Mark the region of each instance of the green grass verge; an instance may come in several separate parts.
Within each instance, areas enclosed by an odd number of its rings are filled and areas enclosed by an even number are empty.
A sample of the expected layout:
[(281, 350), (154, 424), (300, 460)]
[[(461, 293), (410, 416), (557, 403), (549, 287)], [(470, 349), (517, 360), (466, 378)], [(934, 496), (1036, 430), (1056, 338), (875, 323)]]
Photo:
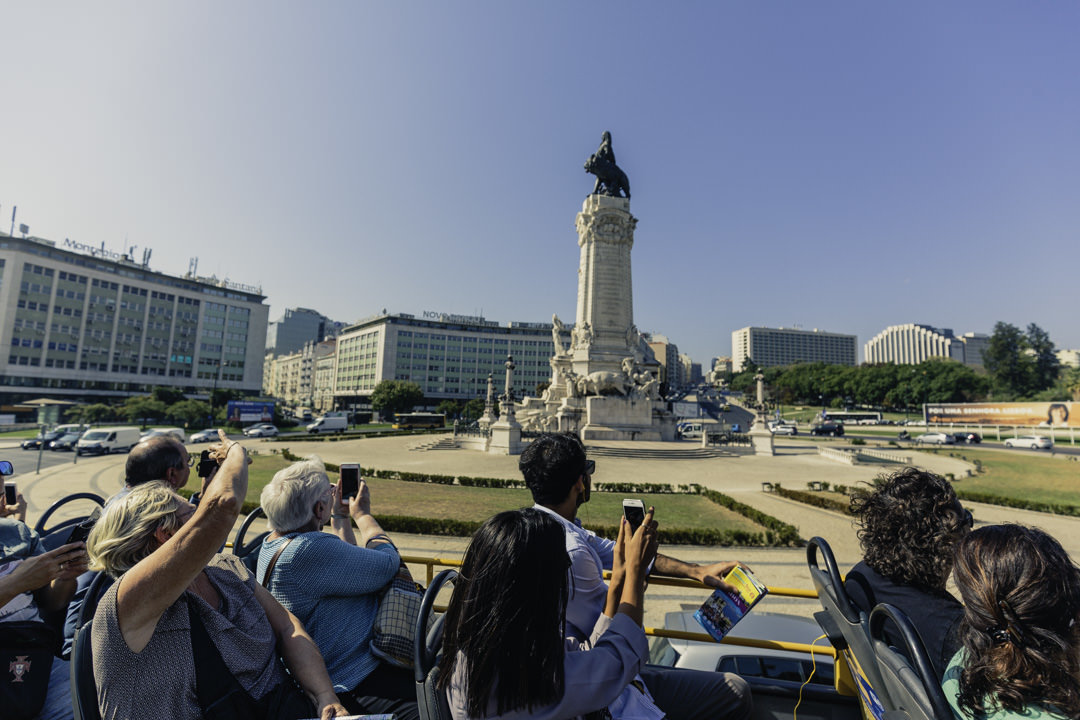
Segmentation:
[(0, 437), (8, 439), (18, 439), (36, 437), (38, 434), (38, 429), (34, 428), (29, 429), (13, 430), (0, 432)]
[[(624, 497), (635, 497), (656, 508), (661, 542), (673, 544), (741, 545), (752, 546), (798, 545), (802, 542), (795, 528), (720, 493), (695, 486), (674, 487), (660, 484), (597, 483), (589, 503), (583, 507), (580, 516), (585, 527), (605, 537), (614, 537)], [(520, 479), (476, 478), (365, 469), (364, 474), (380, 524), (388, 531), (441, 535), (468, 536), (486, 519), (497, 512), (531, 506), (532, 498)], [(277, 454), (257, 455), (249, 469), (249, 483), (245, 513), (256, 507), (262, 489), (277, 472), (296, 458), (286, 449)], [(338, 467), (327, 462), (328, 472), (335, 473)], [(419, 493), (417, 483), (426, 485)]]

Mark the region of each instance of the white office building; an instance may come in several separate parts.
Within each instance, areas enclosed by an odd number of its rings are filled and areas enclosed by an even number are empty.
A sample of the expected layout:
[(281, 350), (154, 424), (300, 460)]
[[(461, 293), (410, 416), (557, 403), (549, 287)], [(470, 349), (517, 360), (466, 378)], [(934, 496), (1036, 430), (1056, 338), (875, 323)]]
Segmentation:
[(888, 327), (864, 345), (864, 359), (866, 363), (918, 364), (932, 358), (942, 358), (953, 359), (968, 365), (979, 366), (983, 365), (983, 354), (989, 345), (989, 336), (978, 333), (967, 333), (958, 337), (950, 328), (939, 328), (922, 324), (910, 323)]
[(819, 362), (832, 364), (855, 365), (857, 349), (856, 336), (826, 332), (816, 329), (811, 331), (791, 328), (746, 327), (732, 333), (732, 350), (733, 372), (741, 372), (747, 360), (751, 360), (759, 367), (781, 366), (799, 363), (810, 363)]
[(128, 256), (66, 240), (62, 244), (38, 238), (0, 235), (0, 342), (8, 351), (0, 357), (0, 399), (5, 405), (43, 396), (66, 400), (105, 399), (146, 393), (154, 386), (167, 386), (202, 396), (215, 387), (258, 393), (261, 386), (268, 308), (260, 289), (214, 278), (172, 276), (154, 270)]

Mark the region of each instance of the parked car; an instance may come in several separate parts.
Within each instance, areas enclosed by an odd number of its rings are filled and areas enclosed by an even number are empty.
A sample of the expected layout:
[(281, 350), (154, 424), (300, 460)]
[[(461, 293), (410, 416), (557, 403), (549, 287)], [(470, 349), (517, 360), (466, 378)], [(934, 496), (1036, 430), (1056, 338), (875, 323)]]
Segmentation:
[(121, 427), (112, 427), (92, 428), (86, 431), (78, 441), (76, 447), (76, 454), (108, 454), (112, 452), (129, 452), (140, 440), (139, 428), (132, 426), (123, 426)]
[(952, 433), (956, 443), (976, 444), (981, 443), (982, 439), (980, 433), (963, 431), (961, 432), (956, 432)]
[(920, 444), (936, 444), (940, 445), (949, 444), (955, 444), (956, 440), (954, 435), (940, 432), (931, 432), (922, 434), (915, 438), (915, 443)]
[(48, 446), (50, 450), (57, 451), (70, 451), (74, 450), (77, 443), (81, 436), (82, 432), (67, 433), (50, 442)]
[(798, 429), (793, 425), (779, 424), (781, 425), (773, 425), (770, 429), (774, 435), (789, 435), (793, 436), (798, 435)]
[(23, 441), (20, 445), (23, 450), (32, 449), (37, 449), (44, 443), (47, 448), (49, 443), (60, 437), (62, 433), (54, 431), (50, 431), (43, 434), (40, 433), (36, 436)]
[(1049, 449), (1053, 447), (1053, 443), (1052, 439), (1046, 436), (1030, 435), (1024, 435), (1013, 438), (1005, 439), (1004, 446), (1011, 448), (1028, 448), (1035, 450), (1042, 448)]
[(842, 424), (828, 423), (823, 423), (811, 428), (810, 433), (815, 436), (827, 436), (834, 437), (843, 436), (845, 431)]
[(188, 439), (188, 443), (198, 443), (213, 442), (218, 439), (218, 433), (216, 429), (206, 429), (191, 434)]
[(278, 429), (273, 425), (268, 423), (260, 423), (244, 429), (243, 434), (247, 437), (276, 437), (279, 433)]

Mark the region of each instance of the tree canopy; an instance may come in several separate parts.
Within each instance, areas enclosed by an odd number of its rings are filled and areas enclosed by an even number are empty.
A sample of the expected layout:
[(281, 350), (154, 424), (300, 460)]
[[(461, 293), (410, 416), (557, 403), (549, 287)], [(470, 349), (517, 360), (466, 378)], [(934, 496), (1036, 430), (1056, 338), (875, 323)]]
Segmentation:
[(409, 381), (389, 380), (384, 380), (376, 385), (371, 395), (371, 402), (373, 410), (386, 414), (394, 414), (411, 411), (423, 398), (423, 392), (417, 383)]

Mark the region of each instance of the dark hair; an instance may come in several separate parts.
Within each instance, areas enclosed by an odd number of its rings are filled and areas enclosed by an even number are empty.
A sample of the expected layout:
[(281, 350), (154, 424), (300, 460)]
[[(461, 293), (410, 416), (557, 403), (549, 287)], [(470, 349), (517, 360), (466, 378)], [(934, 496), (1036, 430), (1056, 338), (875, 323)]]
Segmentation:
[(445, 618), (439, 687), (447, 689), (457, 660), (464, 662), (466, 710), (469, 717), (485, 717), (493, 697), (497, 715), (524, 708), (530, 710), (558, 701), (564, 694), (564, 630), (570, 560), (565, 548), (565, 531), (558, 521), (544, 511), (530, 508), (496, 514), (478, 529), (467, 549)]
[(525, 448), (519, 460), (519, 467), (536, 504), (549, 506), (557, 505), (567, 498), (571, 489), (585, 471), (586, 455), (584, 445), (574, 433), (561, 433), (559, 434), (543, 434), (536, 438)]
[(168, 469), (182, 469), (185, 465), (179, 441), (170, 436), (156, 436), (137, 444), (128, 455), (125, 468), (125, 481), (128, 486), (133, 487), (150, 481), (163, 480)]
[(1029, 704), (1038, 704), (1068, 718), (1080, 718), (1080, 571), (1056, 539), (1037, 529), (1012, 524), (979, 528), (961, 542), (956, 552), (954, 577), (966, 607), (959, 629), (966, 658), (959, 680), (959, 705), (972, 714), (982, 714), (986, 706), (1021, 714)]
[(861, 488), (854, 493), (850, 502), (850, 512), (857, 517), (858, 535), (866, 564), (879, 574), (895, 582), (938, 594), (943, 593), (951, 568), (953, 547), (969, 530), (965, 514), (950, 483), (938, 475), (912, 467), (907, 467), (891, 475), (879, 477), (871, 489)]
[(1064, 420), (1068, 421), (1069, 414), (1068, 407), (1063, 403), (1052, 403), (1048, 409), (1048, 423), (1053, 424), (1053, 411), (1056, 409), (1061, 409), (1064, 413)]

